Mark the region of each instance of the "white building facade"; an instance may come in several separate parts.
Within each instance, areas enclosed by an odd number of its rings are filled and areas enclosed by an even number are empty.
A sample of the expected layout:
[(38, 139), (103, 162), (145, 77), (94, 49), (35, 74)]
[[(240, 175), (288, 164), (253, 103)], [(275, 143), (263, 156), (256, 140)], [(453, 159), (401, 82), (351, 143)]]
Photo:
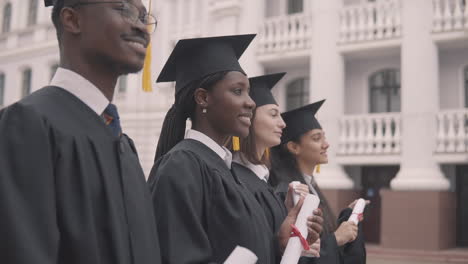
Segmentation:
[[(330, 163), (322, 167), (322, 172), (316, 175), (318, 183), (326, 192), (335, 208), (342, 207), (357, 196), (364, 196), (373, 201), (365, 228), (368, 240), (383, 247), (434, 250), (468, 246), (468, 228), (461, 224), (468, 222), (468, 83), (468, 8), (463, 0), (162, 0), (154, 1), (153, 10), (159, 22), (157, 31), (153, 37), (154, 80), (178, 39), (233, 34), (259, 33), (240, 62), (250, 76), (284, 71), (289, 72), (273, 91), (284, 111), (325, 98), (327, 99), (318, 116), (331, 144), (329, 151)], [(41, 0), (0, 0), (0, 107), (8, 105), (48, 83), (58, 63), (58, 51), (54, 29), (50, 21), (50, 8), (44, 8)], [(144, 169), (149, 172), (163, 118), (173, 99), (173, 84), (155, 84), (153, 94), (141, 91), (141, 75), (121, 77), (114, 100), (121, 112), (124, 129), (136, 142)]]

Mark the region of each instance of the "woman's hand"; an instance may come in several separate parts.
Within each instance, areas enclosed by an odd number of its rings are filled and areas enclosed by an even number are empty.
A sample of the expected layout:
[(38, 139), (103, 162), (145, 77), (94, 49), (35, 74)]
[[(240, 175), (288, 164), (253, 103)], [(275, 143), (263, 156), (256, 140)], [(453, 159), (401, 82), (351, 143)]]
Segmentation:
[(320, 233), (322, 232), (323, 226), (323, 214), (321, 209), (317, 208), (313, 213), (315, 215), (308, 217), (307, 221), (308, 233), (307, 240), (309, 244), (312, 244), (320, 238)]
[(292, 183), (290, 183), (288, 187), (288, 191), (286, 196), (285, 205), (287, 209), (288, 213), (294, 206), (294, 200), (293, 198), (294, 194), (300, 194), (300, 195), (305, 197), (308, 193), (309, 195), (309, 190), (307, 185), (303, 184), (296, 185), (296, 187), (294, 188)]
[(317, 240), (317, 241), (310, 245), (309, 244), (310, 248), (309, 250), (303, 250), (302, 254), (301, 254), (302, 256), (311, 257), (320, 257), (320, 239)]
[(289, 211), (287, 216), (280, 227), (280, 229), (278, 235), (279, 245), (282, 252), (283, 252), (286, 247), (286, 246), (291, 235), (292, 229), (291, 225), (295, 224), (296, 220), (297, 220), (297, 216), (301, 209), (305, 198), (301, 197), (296, 205), (290, 210)]
[(351, 242), (355, 240), (357, 236), (358, 230), (358, 228), (356, 224), (352, 222), (348, 221), (344, 221), (338, 228), (335, 232), (335, 236), (338, 246), (341, 246), (349, 242)]

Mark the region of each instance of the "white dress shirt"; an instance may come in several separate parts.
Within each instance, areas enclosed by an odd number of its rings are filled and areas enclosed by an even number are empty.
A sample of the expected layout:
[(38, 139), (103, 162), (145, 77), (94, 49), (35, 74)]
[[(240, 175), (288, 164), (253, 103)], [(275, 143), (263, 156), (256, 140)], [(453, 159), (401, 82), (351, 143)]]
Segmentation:
[(313, 186), (312, 182), (313, 178), (312, 176), (305, 174), (303, 174), (304, 179), (312, 192), (312, 193), (318, 197), (319, 197), (318, 193), (317, 192)]
[(75, 96), (100, 116), (103, 112), (110, 102), (98, 88), (89, 81), (77, 73), (70, 70), (59, 67), (56, 72), (50, 83), (51, 86), (56, 86), (62, 88)]
[(233, 161), (246, 167), (256, 174), (260, 179), (266, 182), (268, 182), (269, 175), (269, 171), (267, 167), (265, 165), (261, 164), (254, 164), (249, 161), (244, 157), (242, 153), (238, 152), (236, 152), (233, 157)]
[(218, 144), (212, 139), (206, 135), (196, 130), (188, 129), (185, 135), (186, 140), (187, 139), (191, 139), (196, 140), (202, 143), (215, 152), (225, 163), (230, 170), (231, 168), (232, 159), (232, 155), (231, 153), (228, 149), (223, 146), (221, 146)]

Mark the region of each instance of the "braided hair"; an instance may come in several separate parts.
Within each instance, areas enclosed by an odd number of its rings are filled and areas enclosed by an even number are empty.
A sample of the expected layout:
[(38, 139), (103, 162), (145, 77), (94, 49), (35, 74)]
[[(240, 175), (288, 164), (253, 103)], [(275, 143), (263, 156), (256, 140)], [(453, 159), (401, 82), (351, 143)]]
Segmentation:
[(197, 88), (202, 88), (208, 91), (211, 91), (215, 84), (224, 79), (228, 71), (223, 71), (221, 72), (213, 73), (199, 80), (193, 81), (183, 88), (176, 94), (174, 103), (167, 113), (163, 123), (156, 151), (155, 160), (156, 161), (165, 154), (184, 138), (184, 134), (186, 129), (186, 121), (189, 117), (194, 124), (196, 122), (195, 113), (196, 103), (194, 97), (194, 93)]

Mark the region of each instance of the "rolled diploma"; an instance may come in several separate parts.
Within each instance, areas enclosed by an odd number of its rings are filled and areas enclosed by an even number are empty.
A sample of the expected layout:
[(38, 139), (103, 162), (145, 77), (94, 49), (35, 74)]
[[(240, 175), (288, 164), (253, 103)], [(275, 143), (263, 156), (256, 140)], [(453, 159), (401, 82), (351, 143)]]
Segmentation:
[(257, 257), (253, 252), (246, 248), (240, 246), (236, 246), (236, 247), (223, 264), (236, 264), (241, 263), (250, 264), (254, 264), (256, 263), (258, 258)]
[[(305, 199), (296, 221), (295, 224), (298, 229), (304, 238), (307, 238), (308, 231), (307, 226), (307, 218), (313, 215), (313, 211), (318, 208), (320, 201), (318, 197), (312, 194), (308, 194)], [(303, 249), (300, 239), (297, 237), (291, 237), (288, 241), (285, 251), (281, 260), (281, 264), (296, 264), (301, 256)]]
[(365, 209), (366, 203), (364, 199), (360, 198), (356, 203), (353, 210), (351, 215), (348, 220), (349, 221), (353, 222), (357, 225), (359, 222), (359, 215), (363, 213), (364, 209)]
[(298, 202), (300, 198), (300, 194), (295, 191), (296, 186), (301, 184), (301, 182), (297, 181), (293, 181), (292, 183), (293, 191), (294, 189), (293, 196), (293, 201), (295, 206)]

